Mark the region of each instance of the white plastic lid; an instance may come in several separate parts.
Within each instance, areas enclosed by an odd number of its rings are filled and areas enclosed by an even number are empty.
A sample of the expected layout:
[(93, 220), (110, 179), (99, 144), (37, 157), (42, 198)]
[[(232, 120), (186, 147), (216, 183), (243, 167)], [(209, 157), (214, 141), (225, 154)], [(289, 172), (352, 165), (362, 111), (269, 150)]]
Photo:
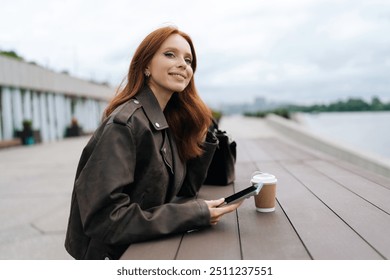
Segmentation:
[(276, 183), (277, 181), (276, 177), (273, 175), (268, 173), (264, 173), (257, 171), (259, 172), (255, 172), (252, 176), (251, 182), (252, 184), (256, 184), (260, 183), (267, 184)]

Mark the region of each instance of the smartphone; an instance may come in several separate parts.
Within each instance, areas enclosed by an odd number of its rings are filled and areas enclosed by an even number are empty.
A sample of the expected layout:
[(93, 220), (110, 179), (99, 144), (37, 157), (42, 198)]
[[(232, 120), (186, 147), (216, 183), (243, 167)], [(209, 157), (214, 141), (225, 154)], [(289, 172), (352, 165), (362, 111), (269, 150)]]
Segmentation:
[(258, 184), (254, 186), (251, 186), (243, 190), (225, 198), (224, 202), (220, 205), (217, 207), (221, 207), (226, 205), (231, 204), (238, 202), (242, 200), (258, 194), (262, 186), (263, 185)]

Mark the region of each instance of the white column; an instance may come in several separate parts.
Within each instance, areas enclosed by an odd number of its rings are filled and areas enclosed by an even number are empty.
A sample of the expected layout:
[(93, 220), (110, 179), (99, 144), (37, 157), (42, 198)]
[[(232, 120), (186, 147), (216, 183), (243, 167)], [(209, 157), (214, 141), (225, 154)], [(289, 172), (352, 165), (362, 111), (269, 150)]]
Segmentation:
[(42, 141), (45, 142), (49, 141), (49, 128), (47, 112), (47, 108), (46, 93), (41, 93), (39, 97), (40, 117), (41, 131)]
[(1, 103), (2, 105), (1, 99), (2, 101), (2, 89), (0, 86), (0, 141), (4, 140), (3, 139), (2, 126), (2, 107)]
[(3, 130), (2, 127), (2, 114), (1, 101), (1, 97), (2, 93), (1, 92), (1, 87), (0, 89), (0, 141), (4, 140), (3, 139), (3, 135), (2, 130)]
[(97, 116), (97, 109), (96, 102), (95, 100), (91, 100), (91, 131), (95, 130), (97, 126), (96, 124)]
[(19, 88), (17, 88), (12, 90), (12, 101), (13, 121), (13, 125), (15, 130), (22, 130), (23, 128), (23, 118), (21, 92)]
[(39, 96), (37, 92), (32, 92), (32, 116), (33, 128), (36, 129), (41, 129), (41, 124), (40, 111), (40, 107)]
[(94, 131), (98, 126), (100, 122), (101, 116), (99, 104), (99, 101), (95, 100), (94, 100), (93, 104), (94, 110), (94, 129), (93, 127)]
[(93, 130), (93, 120), (94, 116), (93, 113), (92, 100), (90, 100), (88, 99), (85, 103), (86, 111), (89, 114), (86, 114), (87, 130), (89, 132)]
[(103, 113), (107, 106), (108, 105), (107, 102), (100, 101), (99, 104), (99, 124), (101, 120), (102, 119)]
[(65, 101), (65, 100), (64, 96), (60, 94), (56, 94), (54, 97), (55, 108), (56, 128), (56, 138), (59, 139), (63, 139), (65, 133), (66, 125)]
[(54, 101), (54, 98), (53, 93), (48, 93), (47, 96), (48, 113), (49, 135), (49, 140), (52, 141), (56, 139), (56, 135), (55, 130), (56, 125)]
[[(83, 116), (83, 122), (85, 130), (85, 131), (89, 132), (90, 130), (89, 112), (90, 112), (89, 104), (88, 100), (89, 99), (85, 100), (84, 101), (81, 105), (83, 109), (82, 108)], [(88, 114), (85, 113), (88, 112)]]
[(3, 124), (2, 117), (3, 112), (2, 103), (2, 92), (3, 90), (0, 86), (0, 141), (3, 140), (3, 131), (2, 126), (3, 128), (2, 122)]
[(23, 95), (22, 104), (23, 102), (23, 119), (30, 120), (32, 120), (32, 109), (31, 92), (28, 90), (26, 90)]
[(14, 138), (13, 118), (12, 109), (12, 101), (11, 94), (12, 94), (10, 89), (6, 87), (3, 87), (2, 90), (1, 98), (2, 110), (1, 109), (3, 124), (3, 139), (5, 140), (9, 140)]
[(69, 126), (71, 122), (72, 117), (71, 102), (71, 98), (69, 97), (65, 97), (65, 122), (66, 126)]

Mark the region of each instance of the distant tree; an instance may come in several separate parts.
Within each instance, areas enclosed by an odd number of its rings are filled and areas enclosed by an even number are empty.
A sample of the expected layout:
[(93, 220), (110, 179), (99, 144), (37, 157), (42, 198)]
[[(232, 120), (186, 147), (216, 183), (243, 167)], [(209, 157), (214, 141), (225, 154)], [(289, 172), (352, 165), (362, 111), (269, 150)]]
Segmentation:
[(366, 102), (363, 100), (355, 98), (351, 98), (350, 100), (349, 98), (345, 104), (346, 108), (346, 111), (366, 111), (370, 109), (370, 105)]
[(20, 56), (14, 51), (6, 51), (0, 50), (0, 55), (16, 59), (23, 61), (24, 59)]
[(385, 106), (384, 105), (378, 97), (373, 97), (371, 101), (371, 109), (375, 111), (379, 111), (384, 110)]
[(340, 100), (326, 105), (320, 104), (316, 104), (308, 106), (290, 105), (269, 111), (247, 112), (243, 114), (247, 116), (264, 117), (270, 113), (276, 114), (286, 118), (290, 118), (290, 112), (305, 112), (309, 113), (314, 112), (316, 113), (321, 112), (335, 112), (368, 111), (390, 111), (390, 102), (384, 104), (379, 98), (374, 96), (372, 98), (370, 103), (358, 98), (350, 98), (345, 101)]

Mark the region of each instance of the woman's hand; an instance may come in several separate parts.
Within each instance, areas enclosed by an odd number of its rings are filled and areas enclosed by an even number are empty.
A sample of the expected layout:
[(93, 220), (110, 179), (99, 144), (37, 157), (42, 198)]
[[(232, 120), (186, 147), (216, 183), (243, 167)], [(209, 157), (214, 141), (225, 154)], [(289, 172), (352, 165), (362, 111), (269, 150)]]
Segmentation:
[(215, 225), (218, 223), (222, 216), (235, 210), (241, 205), (242, 201), (232, 204), (216, 208), (224, 202), (224, 198), (220, 198), (222, 199), (214, 200), (205, 200), (206, 204), (207, 204), (210, 212), (210, 223), (211, 225)]

